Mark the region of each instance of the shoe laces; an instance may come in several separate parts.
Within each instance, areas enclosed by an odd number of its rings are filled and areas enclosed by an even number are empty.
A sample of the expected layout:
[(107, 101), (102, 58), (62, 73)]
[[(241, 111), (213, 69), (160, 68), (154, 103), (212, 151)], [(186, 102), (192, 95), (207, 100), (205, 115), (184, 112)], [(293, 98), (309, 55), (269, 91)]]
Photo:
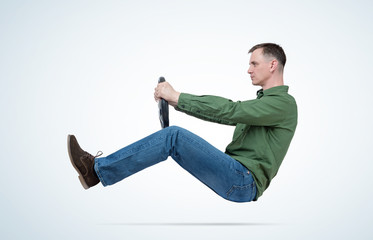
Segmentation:
[(95, 158), (99, 157), (104, 154), (103, 153), (102, 151), (98, 151), (94, 157)]
[(86, 152), (84, 154), (81, 158), (82, 159), (88, 159), (92, 160), (104, 154), (103, 153), (102, 151), (98, 151), (95, 156), (91, 155), (90, 153)]

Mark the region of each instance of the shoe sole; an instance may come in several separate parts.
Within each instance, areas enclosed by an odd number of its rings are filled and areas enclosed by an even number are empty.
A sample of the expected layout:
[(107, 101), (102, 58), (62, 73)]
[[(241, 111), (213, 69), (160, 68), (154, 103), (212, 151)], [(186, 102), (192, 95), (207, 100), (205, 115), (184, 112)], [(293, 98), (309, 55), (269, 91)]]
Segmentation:
[(85, 181), (82, 174), (79, 170), (77, 166), (75, 164), (73, 160), (70, 148), (70, 141), (71, 135), (68, 135), (67, 142), (68, 150), (70, 161), (74, 168), (78, 173), (79, 174), (78, 178), (80, 181), (80, 182), (84, 189), (88, 189), (90, 188), (86, 182)]

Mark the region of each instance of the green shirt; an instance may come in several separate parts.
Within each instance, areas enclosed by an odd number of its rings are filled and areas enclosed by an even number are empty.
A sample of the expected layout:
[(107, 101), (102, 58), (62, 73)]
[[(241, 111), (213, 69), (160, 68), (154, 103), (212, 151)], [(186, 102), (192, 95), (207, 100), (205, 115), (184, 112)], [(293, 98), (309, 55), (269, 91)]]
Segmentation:
[(257, 194), (255, 200), (259, 198), (268, 187), (271, 181), (275, 176), (284, 158), (294, 134), (297, 123), (297, 106), (294, 98), (288, 94), (288, 86), (278, 86), (265, 90), (259, 90), (257, 93), (257, 99), (245, 101), (240, 101), (234, 102), (228, 99), (216, 96), (199, 96), (183, 93), (180, 95), (177, 107), (175, 109), (201, 119), (217, 123), (236, 126), (232, 141), (226, 148), (226, 153), (244, 165), (250, 171), (253, 176), (257, 186)]

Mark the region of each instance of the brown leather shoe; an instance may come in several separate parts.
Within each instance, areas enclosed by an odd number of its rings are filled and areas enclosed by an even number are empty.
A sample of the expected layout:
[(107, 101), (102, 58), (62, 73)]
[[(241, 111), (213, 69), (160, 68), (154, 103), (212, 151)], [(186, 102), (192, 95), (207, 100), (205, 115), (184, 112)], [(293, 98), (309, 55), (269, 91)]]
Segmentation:
[(100, 182), (98, 178), (94, 169), (94, 159), (97, 157), (102, 155), (101, 151), (98, 152), (96, 156), (90, 154), (81, 149), (74, 135), (68, 135), (68, 141), (67, 139), (69, 157), (71, 162), (73, 166), (79, 174), (79, 179), (85, 190), (93, 186), (94, 186)]

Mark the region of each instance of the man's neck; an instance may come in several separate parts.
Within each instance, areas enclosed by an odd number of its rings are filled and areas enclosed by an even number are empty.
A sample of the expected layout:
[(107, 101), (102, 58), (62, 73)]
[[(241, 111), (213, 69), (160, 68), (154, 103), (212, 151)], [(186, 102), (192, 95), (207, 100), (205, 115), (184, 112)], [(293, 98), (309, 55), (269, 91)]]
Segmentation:
[(274, 77), (268, 80), (265, 84), (261, 86), (263, 90), (266, 90), (270, 88), (284, 85), (283, 77), (281, 76), (276, 76), (278, 77)]

